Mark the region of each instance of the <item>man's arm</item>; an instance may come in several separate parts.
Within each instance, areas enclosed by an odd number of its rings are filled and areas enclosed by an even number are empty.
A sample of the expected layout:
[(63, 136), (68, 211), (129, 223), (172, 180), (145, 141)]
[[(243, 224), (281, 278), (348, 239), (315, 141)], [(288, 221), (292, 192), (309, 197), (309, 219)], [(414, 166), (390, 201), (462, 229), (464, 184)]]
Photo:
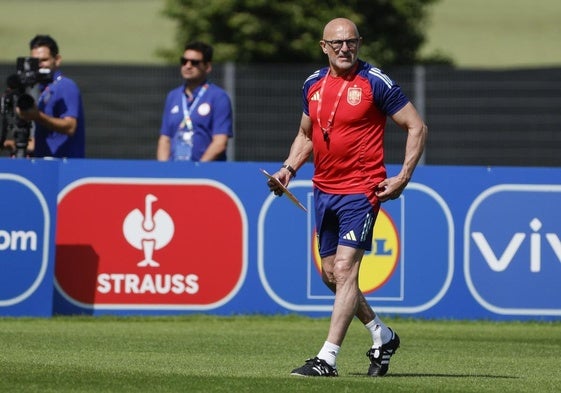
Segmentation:
[[(295, 172), (306, 162), (313, 150), (312, 139), (311, 141), (312, 123), (308, 115), (302, 114), (301, 121), (298, 132), (291, 146), (289, 154), (284, 164), (291, 167)], [(287, 186), (291, 178), (294, 177), (290, 170), (284, 167), (272, 175), (276, 178), (284, 185)], [(268, 181), (269, 189), (279, 195), (283, 194), (274, 183)]]
[(391, 117), (394, 122), (401, 128), (408, 132), (406, 143), (404, 163), (400, 172), (395, 176), (384, 180), (378, 186), (377, 196), (382, 202), (391, 199), (395, 199), (399, 197), (407, 185), (411, 178), (419, 160), (423, 153), (428, 130), (426, 125), (421, 118), (412, 103), (409, 103)]
[(202, 162), (211, 161), (215, 160), (226, 150), (228, 141), (228, 135), (224, 134), (218, 134), (214, 135), (211, 142), (202, 156), (200, 160)]
[(33, 121), (50, 130), (66, 135), (73, 136), (75, 133), (77, 126), (77, 118), (69, 116), (60, 118), (50, 116), (38, 110), (36, 104), (33, 108), (23, 111), (18, 108), (16, 110), (18, 116), (27, 121)]
[(171, 141), (169, 137), (165, 135), (160, 135), (157, 146), (157, 160), (160, 161), (168, 161), (170, 157), (171, 151)]

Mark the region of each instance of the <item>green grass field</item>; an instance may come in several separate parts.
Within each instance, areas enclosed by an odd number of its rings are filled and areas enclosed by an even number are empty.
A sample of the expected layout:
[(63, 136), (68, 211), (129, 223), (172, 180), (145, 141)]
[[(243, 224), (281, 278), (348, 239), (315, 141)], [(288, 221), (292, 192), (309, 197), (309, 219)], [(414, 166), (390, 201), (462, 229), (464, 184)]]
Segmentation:
[[(155, 54), (157, 49), (173, 47), (175, 24), (161, 15), (165, 0), (0, 0), (0, 62), (14, 62), (16, 57), (27, 54), (27, 43), (36, 33), (48, 33), (53, 35), (60, 44), (64, 61), (68, 63), (129, 63), (146, 64), (163, 63)], [(421, 53), (441, 52), (450, 56), (459, 67), (533, 67), (561, 65), (561, 22), (561, 0), (440, 0), (431, 9), (429, 22), (427, 26), (427, 42)]]
[(329, 320), (294, 316), (254, 316), (220, 317), (199, 315), (175, 317), (57, 317), (49, 319), (9, 318), (0, 319), (0, 392), (172, 392), (384, 392), (558, 392), (561, 387), (561, 323), (430, 321), (402, 319), (387, 319), (390, 325), (398, 331), (402, 339), (402, 345), (392, 360), (389, 374), (383, 378), (365, 377), (368, 361), (364, 354), (368, 348), (370, 338), (363, 326), (354, 320), (338, 360), (340, 378), (306, 378), (289, 376), (291, 369), (302, 364), (306, 357), (315, 355), (325, 338)]

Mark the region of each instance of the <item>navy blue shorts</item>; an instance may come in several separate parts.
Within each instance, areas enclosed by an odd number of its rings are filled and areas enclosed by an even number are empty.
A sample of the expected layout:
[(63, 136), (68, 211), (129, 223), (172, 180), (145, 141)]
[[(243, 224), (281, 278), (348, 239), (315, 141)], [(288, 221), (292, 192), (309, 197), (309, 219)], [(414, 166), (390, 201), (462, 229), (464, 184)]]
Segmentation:
[(372, 250), (373, 227), (380, 207), (379, 203), (373, 206), (365, 194), (334, 195), (325, 193), (314, 187), (314, 198), (316, 222), (316, 228), (318, 237), (319, 253), (322, 258), (331, 255), (335, 255), (338, 244), (368, 251)]

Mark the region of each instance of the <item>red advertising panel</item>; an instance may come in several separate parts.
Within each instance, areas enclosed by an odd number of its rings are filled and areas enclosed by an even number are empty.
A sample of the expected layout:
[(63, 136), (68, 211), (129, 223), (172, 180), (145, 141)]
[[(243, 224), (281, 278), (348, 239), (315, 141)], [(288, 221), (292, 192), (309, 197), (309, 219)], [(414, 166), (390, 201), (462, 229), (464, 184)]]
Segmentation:
[(243, 207), (233, 192), (219, 182), (205, 180), (143, 179), (128, 179), (85, 178), (66, 187), (59, 196), (58, 223), (56, 241), (55, 283), (60, 292), (68, 301), (82, 307), (104, 309), (211, 309), (226, 303), (242, 285), (246, 270), (247, 221)]

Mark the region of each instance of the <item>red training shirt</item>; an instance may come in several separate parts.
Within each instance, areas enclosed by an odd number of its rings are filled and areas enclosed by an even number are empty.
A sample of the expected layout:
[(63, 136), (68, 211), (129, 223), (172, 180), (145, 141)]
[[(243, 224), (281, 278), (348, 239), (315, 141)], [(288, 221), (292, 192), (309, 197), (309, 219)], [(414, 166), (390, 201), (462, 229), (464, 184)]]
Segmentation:
[[(359, 60), (355, 71), (347, 78), (330, 76), (328, 67), (316, 71), (305, 82), (303, 88), (303, 110), (312, 120), (312, 136), (315, 172), (313, 178), (314, 185), (324, 192), (334, 194), (347, 194), (366, 193), (370, 195), (379, 182), (386, 178), (383, 144), (386, 119), (388, 115), (393, 115), (405, 106), (409, 101), (398, 86), (380, 70), (363, 61)], [(318, 106), (320, 106), (319, 117), (322, 129), (318, 123)], [(328, 128), (328, 122), (332, 118), (332, 127)], [(348, 79), (346, 86), (341, 89)]]

